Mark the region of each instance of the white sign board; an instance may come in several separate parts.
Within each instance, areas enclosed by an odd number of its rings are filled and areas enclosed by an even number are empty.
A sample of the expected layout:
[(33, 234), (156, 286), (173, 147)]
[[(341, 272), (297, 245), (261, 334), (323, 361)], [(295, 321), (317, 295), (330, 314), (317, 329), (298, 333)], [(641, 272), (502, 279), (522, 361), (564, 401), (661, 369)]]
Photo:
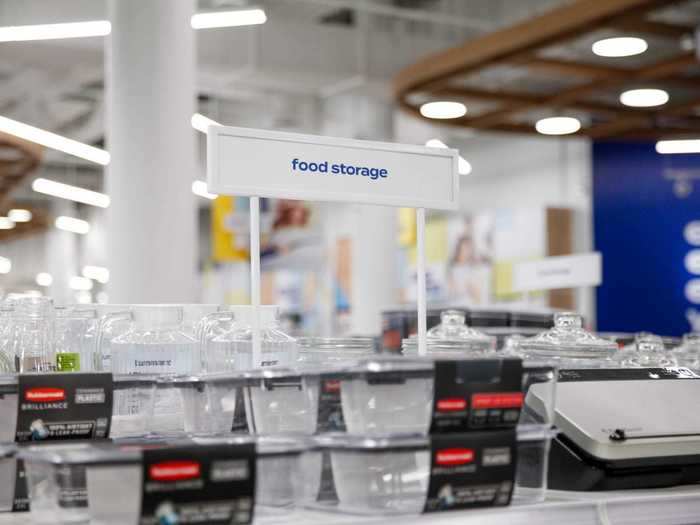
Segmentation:
[(569, 288), (575, 288), (600, 285), (602, 281), (602, 260), (601, 253), (592, 253), (577, 255), (550, 257), (540, 260), (517, 263), (513, 270), (513, 281), (512, 289), (516, 292), (526, 292), (530, 291)]
[(209, 192), (219, 194), (321, 201), (334, 201), (446, 210), (458, 209), (459, 190), (458, 155), (456, 150), (327, 137), (233, 127), (209, 126), (207, 134), (207, 183)]

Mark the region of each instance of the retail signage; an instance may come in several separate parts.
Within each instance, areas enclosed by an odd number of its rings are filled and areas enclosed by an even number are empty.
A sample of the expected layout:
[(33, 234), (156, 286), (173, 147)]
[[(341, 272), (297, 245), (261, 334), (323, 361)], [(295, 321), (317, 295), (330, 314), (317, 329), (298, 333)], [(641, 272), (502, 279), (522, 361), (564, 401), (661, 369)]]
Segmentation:
[(566, 256), (550, 257), (540, 260), (523, 262), (515, 265), (513, 269), (513, 282), (512, 289), (516, 292), (526, 292), (530, 291), (569, 288), (575, 288), (600, 285), (602, 281), (602, 258), (600, 253), (595, 252), (586, 254)]
[(232, 127), (210, 126), (207, 135), (208, 191), (220, 194), (321, 201), (350, 202), (394, 206), (452, 210), (457, 209), (459, 193), (458, 154), (456, 150), (348, 139)]

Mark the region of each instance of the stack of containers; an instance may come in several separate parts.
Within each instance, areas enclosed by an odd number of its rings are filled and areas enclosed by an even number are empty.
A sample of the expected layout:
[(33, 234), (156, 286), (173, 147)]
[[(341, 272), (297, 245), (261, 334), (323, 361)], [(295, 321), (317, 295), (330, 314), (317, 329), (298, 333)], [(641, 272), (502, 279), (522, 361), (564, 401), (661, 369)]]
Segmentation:
[(673, 351), (674, 356), (680, 366), (689, 368), (696, 373), (700, 373), (700, 332), (692, 332), (684, 335), (682, 342), (682, 344), (675, 348)]

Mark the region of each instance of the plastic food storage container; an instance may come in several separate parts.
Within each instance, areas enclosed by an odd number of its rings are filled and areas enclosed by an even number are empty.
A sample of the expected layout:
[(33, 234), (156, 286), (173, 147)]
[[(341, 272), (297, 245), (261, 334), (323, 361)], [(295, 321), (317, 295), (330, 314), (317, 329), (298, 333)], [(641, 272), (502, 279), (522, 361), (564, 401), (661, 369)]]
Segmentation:
[(102, 369), (101, 359), (97, 359), (96, 344), (98, 321), (97, 311), (93, 309), (81, 308), (74, 306), (60, 306), (55, 308), (55, 319), (54, 348), (56, 359), (56, 371), (63, 372), (88, 372)]
[(297, 338), (298, 352), (298, 362), (306, 364), (321, 365), (330, 363), (335, 364), (347, 362), (368, 357), (375, 353), (374, 339), (366, 337), (326, 338), (316, 337)]
[(7, 444), (0, 444), (0, 512), (6, 512), (12, 510), (13, 505), (16, 476), (16, 463), (15, 454), (17, 450), (15, 444), (9, 443)]
[(696, 372), (700, 372), (700, 332), (694, 332), (683, 335), (682, 344), (673, 350), (673, 354), (679, 366), (686, 367)]
[(245, 410), (248, 428), (251, 433), (266, 435), (293, 433), (309, 435), (316, 433), (318, 416), (320, 376), (325, 370), (306, 367), (302, 369), (278, 368), (263, 369), (246, 373), (247, 383), (244, 389)]
[(202, 331), (200, 345), (202, 349), (202, 370), (209, 373), (227, 371), (239, 371), (271, 366), (285, 366), (293, 364), (297, 359), (297, 345), (295, 339), (281, 331), (279, 325), (279, 309), (275, 305), (260, 306), (260, 325), (261, 355), (260, 362), (253, 364), (252, 349), (253, 318), (254, 312), (251, 306), (233, 306), (228, 314), (224, 313), (212, 317)]
[(632, 344), (626, 346), (617, 353), (615, 361), (623, 368), (643, 368), (666, 367), (673, 367), (678, 366), (675, 353), (666, 349), (661, 337), (648, 333), (639, 333)]
[[(458, 355), (465, 354), (485, 356), (494, 352), (496, 339), (470, 327), (465, 324), (466, 316), (464, 312), (456, 310), (447, 310), (440, 314), (441, 323), (427, 331), (426, 343), (428, 355), (437, 355), (448, 356), (452, 354)], [(418, 339), (415, 335), (403, 340), (403, 354), (409, 356), (418, 356)]]
[[(368, 437), (337, 434), (317, 437), (321, 450), (330, 452), (331, 462), (338, 500), (337, 504), (319, 504), (312, 495), (308, 495), (304, 502), (306, 506), (333, 509), (348, 513), (374, 515), (389, 514), (418, 514), (422, 512), (426, 501), (430, 475), (430, 442), (428, 437), (414, 436), (386, 436)], [(513, 504), (523, 504), (543, 501), (546, 493), (546, 476), (550, 442), (553, 434), (549, 428), (541, 425), (518, 426), (517, 437), (517, 458)]]
[(600, 338), (582, 328), (582, 317), (576, 313), (555, 313), (554, 328), (518, 342), (516, 352), (525, 362), (544, 363), (555, 365), (559, 368), (603, 368), (613, 366), (613, 358), (617, 350), (617, 346), (614, 342)]
[[(68, 523), (87, 522), (105, 525), (120, 525), (139, 522), (142, 484), (141, 446), (153, 446), (146, 442), (140, 445), (132, 444), (122, 448), (117, 444), (110, 446), (99, 446), (87, 444), (34, 447), (23, 449), (19, 456), (25, 460), (30, 500), (30, 514), (34, 523)], [(199, 444), (255, 443), (257, 452), (255, 502), (257, 512), (273, 512), (277, 509), (287, 509), (302, 500), (302, 495), (318, 489), (320, 474), (320, 462), (313, 453), (301, 455), (310, 450), (310, 442), (292, 438), (265, 438), (195, 437), (192, 441)], [(161, 443), (154, 446), (167, 447), (168, 443)]]
[[(148, 432), (148, 423), (152, 416), (155, 387), (156, 382), (154, 376), (114, 376), (114, 399), (110, 437), (142, 436)], [(0, 439), (0, 443), (14, 441), (16, 432), (18, 404), (18, 384), (16, 375), (5, 375), (0, 377)], [(129, 404), (118, 401), (127, 399), (131, 400)]]
[(50, 372), (56, 370), (56, 362), (54, 348), (54, 320), (55, 314), (52, 299), (45, 297), (23, 297), (10, 300), (5, 305), (12, 310), (6, 312), (6, 321), (9, 325), (7, 355), (15, 360), (14, 372)]
[[(341, 377), (341, 401), (347, 432), (358, 435), (377, 434), (427, 434), (430, 428), (433, 406), (434, 384), (434, 360), (427, 358), (380, 357), (361, 362), (347, 369)], [(546, 413), (531, 412), (526, 405), (521, 411), (520, 423), (551, 423), (553, 419), (553, 407), (555, 399), (556, 368), (552, 366), (536, 365), (525, 365), (521, 388), (524, 395), (531, 385), (537, 383), (546, 383), (549, 402), (546, 407)]]

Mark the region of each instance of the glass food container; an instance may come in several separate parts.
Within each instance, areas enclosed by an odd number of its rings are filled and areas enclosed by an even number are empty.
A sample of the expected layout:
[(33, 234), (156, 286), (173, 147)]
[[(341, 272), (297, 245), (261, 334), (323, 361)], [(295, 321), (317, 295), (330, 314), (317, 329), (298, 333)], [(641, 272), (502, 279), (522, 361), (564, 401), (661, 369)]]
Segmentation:
[[(129, 397), (139, 401), (133, 404), (133, 410), (128, 413), (122, 412), (116, 401), (113, 405), (112, 419), (110, 433), (110, 437), (144, 436), (147, 432), (149, 422), (152, 417), (156, 378), (152, 376), (135, 376), (115, 375), (113, 379), (115, 400), (119, 397)], [(16, 374), (0, 375), (0, 439), (0, 443), (14, 442), (16, 433), (18, 406), (18, 380)]]
[[(142, 478), (141, 449), (145, 446), (168, 447), (168, 443), (150, 444), (144, 442), (125, 445), (99, 446), (88, 444), (66, 445), (51, 445), (25, 448), (20, 455), (25, 460), (30, 498), (31, 517), (34, 523), (65, 523), (88, 522), (103, 525), (120, 525), (139, 522), (141, 502)], [(194, 437), (191, 441), (172, 444), (188, 444), (211, 445), (256, 443), (256, 469), (255, 510), (258, 515), (286, 511), (301, 500), (303, 494), (317, 491), (320, 478), (320, 468), (308, 468), (308, 465), (321, 465), (319, 461), (305, 455), (312, 443), (295, 438), (268, 438)], [(68, 504), (68, 498), (77, 495), (80, 502), (77, 506)], [(114, 489), (118, 479), (118, 490)]]
[(613, 366), (613, 358), (617, 350), (617, 346), (614, 342), (600, 338), (582, 328), (582, 317), (575, 313), (555, 313), (554, 328), (532, 337), (523, 339), (517, 343), (516, 353), (522, 357), (526, 363), (543, 363), (555, 365), (559, 368), (603, 368)]
[[(103, 347), (107, 332), (111, 333), (109, 344), (111, 355), (111, 371), (116, 374), (170, 376), (196, 373), (199, 368), (198, 345), (196, 339), (184, 332), (184, 307), (176, 305), (133, 305), (128, 312), (113, 314), (104, 324), (98, 338), (98, 347)], [(150, 430), (155, 432), (183, 431), (183, 410), (181, 397), (172, 388), (156, 392)], [(119, 414), (128, 414), (141, 411), (140, 404), (143, 399), (139, 396), (134, 397), (130, 391), (115, 397), (115, 405)], [(117, 324), (122, 328), (118, 332), (111, 329)]]
[(639, 333), (632, 344), (626, 346), (616, 354), (616, 362), (623, 368), (639, 368), (672, 367), (678, 366), (674, 352), (666, 350), (665, 346), (661, 337), (648, 333)]
[[(305, 501), (305, 505), (313, 508), (320, 507), (355, 514), (375, 515), (398, 514), (416, 515), (422, 512), (426, 501), (430, 475), (430, 441), (428, 437), (399, 435), (369, 437), (335, 434), (316, 438), (321, 450), (330, 452), (331, 462), (338, 499), (338, 504), (319, 504), (311, 494)], [(518, 426), (517, 435), (517, 456), (513, 504), (535, 503), (543, 501), (546, 493), (546, 476), (550, 442), (553, 434), (549, 427), (540, 425)]]
[(684, 335), (683, 337), (682, 344), (673, 350), (673, 354), (679, 366), (685, 367), (690, 369), (697, 373), (700, 373), (700, 332), (693, 332)]
[(295, 339), (279, 330), (278, 307), (270, 305), (260, 306), (260, 323), (261, 357), (258, 363), (252, 362), (252, 329), (254, 312), (251, 306), (239, 306), (231, 307), (231, 313), (214, 314), (202, 331), (200, 345), (202, 349), (202, 369), (206, 372), (238, 371), (270, 366), (287, 366), (297, 361), (297, 345)]
[[(341, 398), (343, 414), (348, 433), (359, 435), (409, 434), (427, 435), (430, 429), (433, 407), (434, 385), (434, 361), (428, 358), (380, 357), (366, 360), (346, 369), (341, 375)], [(520, 412), (519, 423), (543, 423), (552, 424), (556, 385), (556, 368), (550, 365), (524, 364), (521, 389), (525, 399), (529, 388), (535, 383), (544, 383), (543, 391), (547, 401), (543, 410), (532, 411), (526, 404)], [(475, 363), (485, 360), (498, 362), (499, 358), (476, 358)], [(492, 368), (495, 373), (500, 368)], [(471, 361), (463, 358), (458, 361)]]
[[(456, 357), (461, 354), (467, 353), (473, 356), (484, 356), (494, 353), (496, 339), (470, 327), (465, 324), (466, 316), (464, 312), (456, 310), (447, 310), (440, 314), (441, 323), (427, 331), (426, 343), (428, 355), (437, 356), (449, 356)], [(409, 356), (418, 356), (418, 339), (415, 335), (403, 340), (403, 354)]]

